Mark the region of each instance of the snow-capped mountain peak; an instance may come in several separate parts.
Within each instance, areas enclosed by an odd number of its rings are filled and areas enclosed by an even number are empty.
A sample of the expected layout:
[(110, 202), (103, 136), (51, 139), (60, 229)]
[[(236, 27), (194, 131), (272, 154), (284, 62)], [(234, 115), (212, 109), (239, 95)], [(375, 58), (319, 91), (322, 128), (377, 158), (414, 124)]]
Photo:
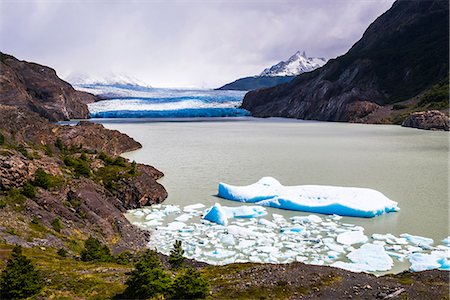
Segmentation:
[(126, 74), (109, 73), (105, 75), (101, 76), (91, 74), (87, 74), (82, 72), (72, 72), (64, 77), (63, 75), (64, 80), (74, 85), (121, 85), (136, 86), (149, 87), (151, 86), (142, 81), (136, 78)]
[(303, 73), (312, 71), (324, 65), (328, 61), (324, 58), (311, 57), (307, 57), (305, 51), (302, 52), (298, 51), (287, 60), (279, 62), (279, 63), (265, 69), (259, 76), (295, 76)]

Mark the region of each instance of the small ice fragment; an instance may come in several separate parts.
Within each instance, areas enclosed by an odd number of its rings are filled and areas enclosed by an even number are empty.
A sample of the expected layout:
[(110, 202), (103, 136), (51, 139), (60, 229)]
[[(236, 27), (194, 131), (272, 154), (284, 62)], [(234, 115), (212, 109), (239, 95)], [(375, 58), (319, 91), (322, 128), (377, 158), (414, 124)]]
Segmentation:
[(260, 219), (258, 222), (258, 223), (267, 227), (274, 228), (279, 228), (277, 227), (279, 226), (274, 223), (268, 220), (264, 219)]
[(368, 242), (368, 240), (367, 236), (363, 234), (363, 231), (350, 231), (344, 232), (338, 235), (336, 239), (337, 239), (337, 243), (338, 242), (345, 245), (349, 245)]
[(192, 215), (188, 214), (183, 214), (175, 218), (175, 221), (179, 221), (183, 222), (188, 221), (191, 217), (192, 219)]
[(185, 223), (177, 221), (173, 221), (175, 222), (172, 222), (167, 225), (167, 229), (170, 230), (179, 230), (185, 227), (186, 225)]
[(450, 236), (445, 238), (442, 240), (442, 243), (447, 246), (450, 246)]
[(411, 243), (419, 246), (422, 245), (430, 245), (434, 243), (433, 239), (420, 236), (416, 236), (405, 233), (400, 235), (402, 237), (409, 241)]
[(228, 234), (224, 234), (224, 236), (223, 234), (220, 240), (222, 244), (223, 243), (224, 245), (228, 245), (230, 246), (235, 245), (235, 239), (233, 235)]
[(183, 211), (186, 212), (194, 211), (198, 209), (201, 209), (205, 207), (205, 205), (201, 203), (197, 203), (197, 204), (188, 205), (183, 208)]
[(132, 214), (137, 217), (140, 217), (144, 215), (144, 212), (141, 210), (137, 210), (132, 213)]

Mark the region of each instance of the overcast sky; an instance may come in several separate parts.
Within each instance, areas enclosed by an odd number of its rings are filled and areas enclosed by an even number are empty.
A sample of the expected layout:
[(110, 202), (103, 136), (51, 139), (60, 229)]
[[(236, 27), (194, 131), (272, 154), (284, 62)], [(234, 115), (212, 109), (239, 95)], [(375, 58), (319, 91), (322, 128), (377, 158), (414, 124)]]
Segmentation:
[(10, 1), (0, 0), (0, 49), (21, 59), (40, 63), (54, 68), (61, 77), (73, 72), (81, 72), (97, 76), (110, 73), (128, 74), (156, 87), (217, 87), (241, 77), (259, 74), (264, 68), (287, 58), (298, 50), (305, 50), (308, 56), (332, 58), (345, 53), (362, 35), (367, 26), (392, 5), (393, 0), (276, 0), (188, 1), (178, 0), (144, 1), (96, 1), (92, 0), (66, 1)]

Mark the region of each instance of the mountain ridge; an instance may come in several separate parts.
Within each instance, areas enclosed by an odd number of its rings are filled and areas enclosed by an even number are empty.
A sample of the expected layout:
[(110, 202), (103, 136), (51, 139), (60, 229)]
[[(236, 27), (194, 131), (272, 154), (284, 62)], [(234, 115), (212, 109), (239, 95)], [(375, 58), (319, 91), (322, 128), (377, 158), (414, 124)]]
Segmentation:
[(321, 68), (308, 73), (301, 74), (287, 84), (247, 93), (243, 101), (242, 107), (252, 112), (253, 117), (282, 117), (329, 121), (359, 122), (366, 123), (393, 123), (397, 113), (406, 113), (411, 111), (436, 109), (432, 101), (425, 106), (418, 106), (417, 100), (403, 110), (395, 111), (391, 109), (377, 118), (373, 118), (377, 112), (395, 104), (417, 97), (444, 79), (448, 74), (448, 4), (444, 1), (413, 1), (399, 0), (394, 3), (390, 9), (375, 20), (368, 28), (361, 39), (345, 54), (329, 61)]

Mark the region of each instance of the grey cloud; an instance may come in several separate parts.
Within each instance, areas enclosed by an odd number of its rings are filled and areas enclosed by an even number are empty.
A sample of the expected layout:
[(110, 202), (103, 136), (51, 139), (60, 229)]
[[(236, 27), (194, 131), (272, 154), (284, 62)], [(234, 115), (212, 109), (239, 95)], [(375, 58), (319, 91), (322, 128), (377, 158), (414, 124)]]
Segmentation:
[(81, 71), (98, 75), (111, 72), (130, 74), (154, 86), (182, 86), (215, 87), (240, 77), (256, 74), (266, 67), (288, 57), (299, 49), (306, 50), (309, 55), (331, 58), (345, 53), (360, 37), (369, 24), (392, 5), (393, 0), (333, 0), (227, 1), (50, 1), (0, 2), (0, 39), (1, 49), (22, 59), (39, 62), (53, 67), (61, 74), (67, 74), (72, 71)]

